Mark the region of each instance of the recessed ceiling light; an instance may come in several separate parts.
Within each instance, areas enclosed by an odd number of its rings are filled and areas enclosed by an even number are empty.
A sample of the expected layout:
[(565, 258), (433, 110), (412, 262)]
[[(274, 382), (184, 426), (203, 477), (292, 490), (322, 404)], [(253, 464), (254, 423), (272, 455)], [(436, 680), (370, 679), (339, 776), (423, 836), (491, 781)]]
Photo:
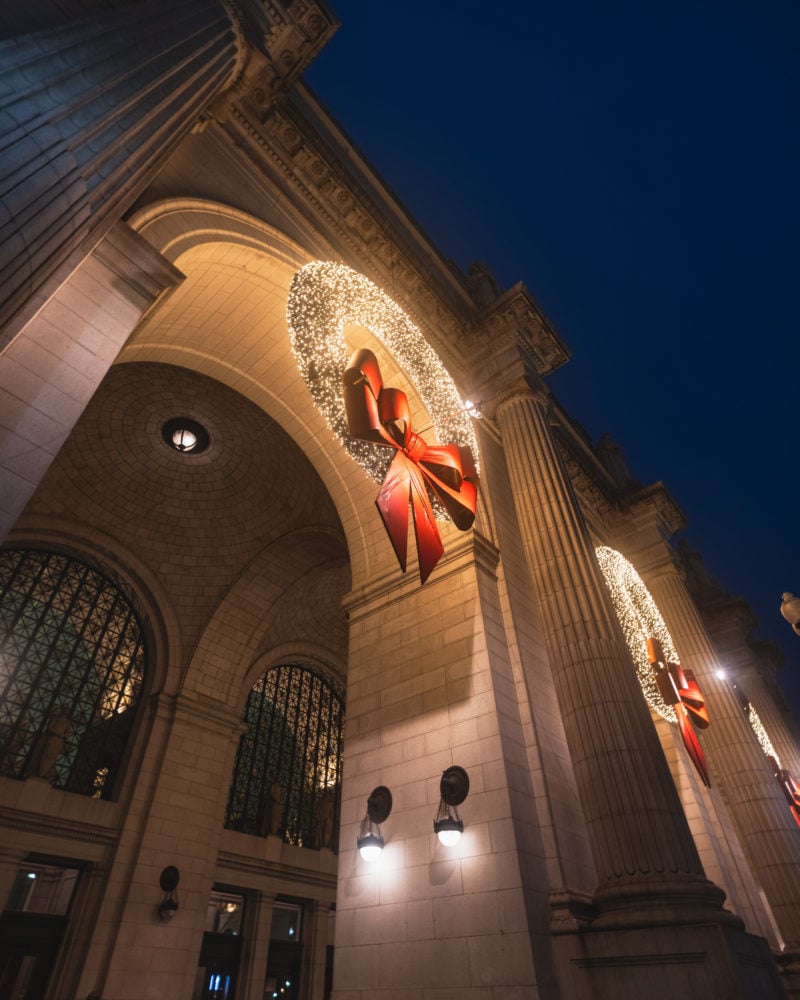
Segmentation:
[(193, 419), (185, 417), (176, 417), (166, 422), (162, 428), (162, 436), (164, 441), (173, 449), (184, 454), (196, 455), (206, 450), (210, 442), (209, 434), (203, 426)]

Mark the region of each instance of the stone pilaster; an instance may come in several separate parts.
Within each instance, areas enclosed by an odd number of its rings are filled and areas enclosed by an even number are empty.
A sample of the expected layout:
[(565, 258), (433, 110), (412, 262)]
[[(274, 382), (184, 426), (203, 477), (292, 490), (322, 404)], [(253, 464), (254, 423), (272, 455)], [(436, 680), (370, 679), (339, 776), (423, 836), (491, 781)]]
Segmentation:
[(248, 983), (242, 1000), (262, 1000), (265, 995), (266, 974), (274, 903), (274, 896), (263, 892), (258, 892), (252, 902), (254, 912), (250, 929), (250, 938), (252, 945), (247, 963), (247, 969), (242, 969), (241, 979)]
[(17, 876), (18, 872), (22, 865), (27, 851), (23, 845), (1, 844), (0, 849), (0, 913), (5, 907)]
[(306, 953), (306, 995), (309, 1000), (323, 1000), (324, 994), (330, 904), (316, 900), (305, 906), (305, 923), (304, 942)]
[(145, 0), (56, 28), (0, 42), (0, 92), (3, 96), (0, 118), (0, 144), (4, 150), (0, 186), (0, 350), (76, 265), (88, 254), (129, 205), (209, 103), (234, 78), (244, 53), (244, 42), (234, 17), (223, 0)]
[(705, 877), (672, 780), (619, 630), (581, 513), (550, 429), (546, 390), (532, 392), (523, 381), (495, 406), (530, 569), (539, 595), (553, 673), (600, 882), (594, 899), (601, 912), (600, 923), (615, 924), (723, 919), (723, 893)]
[(707, 699), (711, 724), (701, 737), (708, 756), (713, 781), (718, 782), (738, 830), (743, 849), (765, 892), (788, 951), (797, 953), (800, 938), (800, 834), (781, 791), (728, 682), (715, 676), (720, 667), (715, 652), (681, 576), (670, 557), (668, 546), (662, 541), (660, 555), (651, 548), (637, 564), (652, 595), (664, 616), (683, 664), (693, 670)]
[[(89, 956), (76, 995), (83, 996), (92, 989), (116, 1000), (140, 1000), (142, 955), (148, 955), (148, 989), (151, 995), (181, 997), (191, 995), (204, 929), (208, 897), (216, 877), (216, 862), (237, 739), (241, 732), (241, 717), (215, 700), (184, 695), (174, 698), (160, 695), (154, 705), (154, 725), (140, 768), (139, 782), (131, 809), (130, 832), (121, 842), (110, 870)], [(157, 908), (164, 895), (159, 886), (160, 872), (170, 864), (180, 869), (179, 911), (170, 922), (161, 922)]]
[(184, 276), (124, 222), (118, 222), (55, 294), (0, 355), (0, 539), (5, 539), (141, 316), (164, 290), (177, 284)]

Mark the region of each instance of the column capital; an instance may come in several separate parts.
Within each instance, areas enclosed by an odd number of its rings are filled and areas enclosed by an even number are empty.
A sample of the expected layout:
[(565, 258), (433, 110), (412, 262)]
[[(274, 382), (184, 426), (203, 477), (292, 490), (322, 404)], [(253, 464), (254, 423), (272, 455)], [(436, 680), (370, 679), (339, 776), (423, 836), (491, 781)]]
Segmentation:
[(473, 337), (469, 351), (469, 369), (480, 374), (468, 388), (471, 398), (478, 400), (485, 415), (491, 416), (499, 403), (518, 394), (538, 390), (548, 393), (541, 378), (565, 363), (571, 354), (522, 282), (518, 283), (485, 305), (473, 329)]
[(496, 422), (502, 410), (518, 399), (528, 399), (536, 402), (540, 409), (547, 413), (552, 405), (552, 394), (535, 368), (530, 354), (516, 337), (509, 336), (501, 342), (495, 342), (486, 350), (480, 349), (471, 359), (474, 371), (480, 372), (479, 380), (469, 387), (472, 398), (476, 399), (484, 417)]
[(540, 375), (545, 376), (567, 362), (571, 355), (570, 350), (550, 323), (530, 292), (522, 282), (518, 282), (485, 306), (477, 325), (477, 331), (481, 339), (497, 343), (498, 338), (511, 334), (529, 351), (534, 370)]

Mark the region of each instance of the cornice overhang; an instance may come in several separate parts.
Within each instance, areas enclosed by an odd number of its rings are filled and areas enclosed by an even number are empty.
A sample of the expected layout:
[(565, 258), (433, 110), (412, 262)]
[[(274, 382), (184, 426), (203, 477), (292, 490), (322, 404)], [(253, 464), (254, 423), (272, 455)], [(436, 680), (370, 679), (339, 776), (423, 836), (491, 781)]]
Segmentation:
[(246, 39), (253, 51), (261, 56), (258, 80), (269, 100), (292, 86), (341, 25), (326, 0), (228, 0), (229, 5), (240, 21)]
[(684, 513), (662, 482), (658, 482), (645, 486), (638, 486), (621, 497), (621, 506), (624, 512), (638, 519), (650, 520), (654, 517), (664, 537), (668, 538), (687, 526), (687, 520)]
[(485, 307), (478, 322), (478, 330), (493, 338), (508, 331), (514, 331), (529, 351), (538, 375), (545, 376), (567, 362), (571, 355), (570, 350), (555, 330), (529, 291), (522, 282), (518, 282)]
[[(429, 336), (459, 384), (470, 382), (473, 354), (488, 353), (499, 336), (512, 333), (532, 370), (544, 376), (568, 361), (570, 352), (523, 283), (517, 283), (482, 309), (473, 298), (467, 277), (452, 261), (445, 259), (358, 149), (297, 76), (337, 27), (325, 4), (298, 2), (268, 7), (272, 21), (262, 19), (264, 44), (251, 42), (249, 61), (236, 86), (220, 99), (209, 115), (247, 157), (252, 168), (271, 179), (320, 243), (327, 242), (339, 259), (368, 276), (402, 306)], [(240, 3), (249, 24), (257, 23), (260, 0)]]
[(434, 248), (426, 236), (383, 185), (302, 83), (273, 103), (251, 75), (248, 86), (232, 100), (225, 116), (218, 116), (218, 124), (232, 144), (248, 158), (251, 172), (269, 179), (310, 234), (314, 233), (317, 246), (328, 244), (327, 257), (344, 262), (369, 277), (408, 313), (432, 342), (456, 380), (464, 382), (463, 339), (478, 313), (468, 291), (465, 277)]
[(602, 534), (600, 528), (612, 514), (617, 505), (619, 491), (607, 469), (602, 465), (584, 429), (569, 418), (560, 405), (556, 404), (552, 408), (551, 425), (555, 439), (574, 490), (584, 513), (598, 535)]

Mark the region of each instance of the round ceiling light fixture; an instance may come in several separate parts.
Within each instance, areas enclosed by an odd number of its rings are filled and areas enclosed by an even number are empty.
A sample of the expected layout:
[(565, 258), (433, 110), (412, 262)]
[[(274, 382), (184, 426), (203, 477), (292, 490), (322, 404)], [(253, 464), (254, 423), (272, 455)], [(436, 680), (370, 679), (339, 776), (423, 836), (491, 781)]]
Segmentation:
[(206, 450), (210, 442), (210, 438), (206, 429), (199, 422), (187, 417), (176, 417), (167, 421), (162, 428), (162, 438), (169, 447), (183, 454), (197, 455)]

